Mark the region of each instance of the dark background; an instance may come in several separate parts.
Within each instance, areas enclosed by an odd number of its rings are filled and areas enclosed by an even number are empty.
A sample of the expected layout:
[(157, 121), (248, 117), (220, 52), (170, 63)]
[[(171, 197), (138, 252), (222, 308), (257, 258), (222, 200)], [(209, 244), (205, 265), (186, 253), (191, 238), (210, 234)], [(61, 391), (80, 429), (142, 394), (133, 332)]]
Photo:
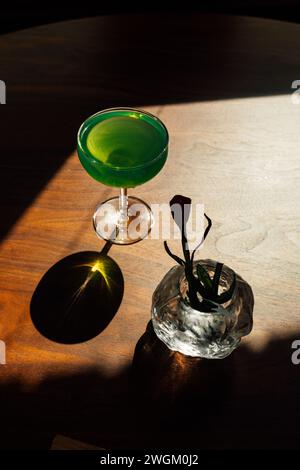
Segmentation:
[(163, 10), (168, 11), (193, 11), (255, 16), (295, 22), (300, 22), (300, 0), (200, 0), (196, 1), (186, 0), (166, 2), (156, 0), (149, 2), (142, 1), (138, 2), (116, 0), (112, 1), (99, 0), (96, 2), (80, 2), (74, 3), (55, 0), (37, 1), (38, 0), (22, 1), (13, 0), (1, 5), (0, 16), (0, 33), (4, 33), (37, 25), (69, 19), (99, 15), (107, 15), (117, 13), (128, 13)]

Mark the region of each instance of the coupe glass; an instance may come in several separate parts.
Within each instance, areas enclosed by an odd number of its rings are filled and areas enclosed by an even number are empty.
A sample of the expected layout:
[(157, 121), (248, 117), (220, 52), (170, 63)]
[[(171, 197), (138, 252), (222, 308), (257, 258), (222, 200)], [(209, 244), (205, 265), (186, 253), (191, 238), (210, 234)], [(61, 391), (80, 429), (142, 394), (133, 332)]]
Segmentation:
[(168, 151), (168, 132), (164, 124), (156, 117), (148, 112), (131, 108), (110, 108), (99, 112), (86, 119), (79, 129), (78, 136), (78, 156), (85, 170), (95, 179), (106, 185), (120, 188), (119, 196), (111, 198), (103, 202), (97, 207), (93, 217), (93, 222), (96, 233), (102, 238), (117, 244), (131, 244), (143, 239), (151, 229), (153, 218), (150, 207), (140, 199), (132, 196), (127, 196), (127, 189), (140, 185), (153, 178), (162, 168), (166, 162)]

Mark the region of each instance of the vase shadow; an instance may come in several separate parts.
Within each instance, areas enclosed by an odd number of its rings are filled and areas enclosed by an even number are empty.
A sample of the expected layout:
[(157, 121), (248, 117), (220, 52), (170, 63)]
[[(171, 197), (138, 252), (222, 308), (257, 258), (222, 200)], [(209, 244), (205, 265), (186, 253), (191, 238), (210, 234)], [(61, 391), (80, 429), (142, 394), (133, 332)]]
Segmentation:
[[(222, 360), (205, 360), (186, 357), (168, 350), (154, 335), (149, 323), (148, 330), (138, 343), (132, 367), (122, 359), (122, 363), (108, 374), (97, 357), (93, 366), (82, 363), (65, 364), (65, 355), (58, 355), (57, 362), (48, 364), (44, 375), (38, 373), (36, 386), (26, 386), (28, 373), (22, 378), (18, 372), (23, 365), (13, 364), (4, 367), (0, 377), (0, 402), (4, 404), (1, 411), (0, 449), (42, 449), (49, 449), (53, 437), (58, 434), (112, 451), (123, 449), (145, 451), (145, 449), (204, 451), (222, 449), (240, 450), (245, 449), (299, 449), (300, 435), (299, 428), (300, 406), (300, 366), (291, 362), (291, 345), (296, 338), (300, 338), (300, 330), (291, 331), (281, 337), (272, 336), (263, 348), (255, 351), (245, 342), (230, 356)], [(119, 350), (113, 346), (111, 354), (117, 355)]]
[(224, 360), (210, 360), (201, 358), (186, 356), (178, 352), (170, 350), (156, 335), (150, 320), (145, 332), (137, 343), (133, 359), (131, 378), (133, 389), (138, 396), (141, 406), (151, 403), (159, 414), (162, 409), (166, 424), (169, 427), (173, 420), (177, 426), (184, 423), (188, 418), (193, 423), (197, 417), (201, 418), (202, 424), (205, 420), (206, 410), (210, 410), (209, 417), (219, 413), (231, 390), (234, 377), (233, 354)]
[(150, 321), (146, 330), (136, 345), (131, 372), (131, 384), (137, 419), (142, 423), (147, 423), (148, 437), (154, 447), (161, 444), (161, 435), (165, 436), (165, 443), (168, 448), (220, 449), (229, 448), (299, 448), (299, 434), (296, 415), (299, 418), (299, 393), (300, 385), (298, 368), (292, 363), (291, 356), (292, 352), (291, 345), (295, 338), (299, 338), (299, 332), (291, 332), (290, 336), (271, 339), (262, 350), (254, 351), (244, 342), (231, 355), (222, 360), (215, 360), (189, 357), (170, 350), (157, 338)]
[(122, 273), (116, 262), (107, 255), (107, 247), (101, 252), (87, 251), (75, 253), (64, 258), (51, 267), (44, 275), (37, 286), (31, 299), (30, 310), (31, 319), (35, 327), (42, 335), (51, 340), (60, 343), (71, 344), (83, 342), (93, 338), (102, 332), (114, 317), (121, 303), (124, 289), (124, 281)]

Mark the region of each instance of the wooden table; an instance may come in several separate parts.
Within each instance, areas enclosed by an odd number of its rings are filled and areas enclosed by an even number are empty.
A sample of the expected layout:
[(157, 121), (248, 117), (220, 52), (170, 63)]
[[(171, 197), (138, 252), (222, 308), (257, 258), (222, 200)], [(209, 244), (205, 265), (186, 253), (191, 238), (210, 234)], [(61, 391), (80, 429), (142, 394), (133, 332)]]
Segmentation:
[[(292, 341), (300, 339), (299, 252), (299, 183), (300, 105), (291, 103), (292, 81), (300, 78), (300, 26), (276, 21), (226, 16), (160, 14), (104, 17), (64, 22), (9, 34), (0, 38), (1, 77), (7, 84), (7, 105), (1, 107), (1, 271), (0, 275), (1, 301), (0, 338), (6, 342), (6, 365), (0, 365), (1, 448), (47, 448), (57, 433), (104, 448), (191, 448), (294, 447), (299, 445), (300, 367), (291, 363)], [(162, 240), (149, 240), (127, 247), (112, 246), (109, 254), (121, 268), (125, 282), (123, 301), (116, 315), (101, 334), (85, 343), (66, 345), (48, 340), (34, 328), (30, 315), (31, 297), (42, 275), (59, 260), (72, 253), (101, 249), (104, 243), (95, 236), (91, 226), (92, 211), (98, 202), (115, 194), (115, 190), (101, 185), (89, 177), (81, 167), (75, 152), (76, 131), (84, 118), (95, 111), (112, 106), (134, 106), (144, 108), (159, 116), (167, 125), (170, 135), (170, 153), (166, 166), (156, 178), (135, 190), (135, 194), (150, 203), (167, 202), (177, 192), (191, 197), (195, 203), (202, 202), (215, 225), (199, 256), (217, 259), (231, 266), (251, 284), (255, 296), (254, 329), (234, 354), (224, 361), (193, 360), (168, 351), (155, 337), (150, 327), (143, 337), (150, 316), (151, 296), (155, 287), (173, 262), (164, 252)], [(131, 365), (137, 342), (142, 337), (136, 349), (133, 369)]]

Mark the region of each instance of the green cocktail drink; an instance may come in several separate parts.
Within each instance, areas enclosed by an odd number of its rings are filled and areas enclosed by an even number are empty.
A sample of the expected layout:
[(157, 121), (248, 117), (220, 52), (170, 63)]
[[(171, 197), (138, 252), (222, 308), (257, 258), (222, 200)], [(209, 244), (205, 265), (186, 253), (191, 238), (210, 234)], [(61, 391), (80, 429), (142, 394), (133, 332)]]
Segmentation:
[[(87, 119), (80, 128), (78, 134), (78, 156), (85, 170), (95, 179), (106, 185), (121, 188), (119, 198), (112, 198), (99, 206), (94, 215), (94, 226), (98, 235), (119, 244), (129, 244), (144, 238), (150, 230), (152, 223), (152, 216), (150, 207), (139, 199), (127, 196), (127, 189), (140, 185), (153, 178), (162, 168), (166, 162), (168, 150), (168, 133), (166, 127), (158, 118), (147, 112), (129, 108), (112, 108), (97, 113)], [(130, 230), (129, 223), (134, 221), (144, 225), (142, 233), (138, 234)], [(103, 227), (108, 225), (115, 228), (109, 236), (103, 233)], [(134, 216), (134, 211), (140, 214)]]
[(103, 113), (98, 113), (87, 120), (83, 125), (80, 132), (80, 138), (78, 146), (78, 152), (80, 160), (85, 169), (92, 177), (106, 185), (110, 186), (128, 188), (142, 184), (151, 179), (162, 169), (167, 157), (168, 134), (161, 122), (148, 114), (133, 110), (109, 110)]

